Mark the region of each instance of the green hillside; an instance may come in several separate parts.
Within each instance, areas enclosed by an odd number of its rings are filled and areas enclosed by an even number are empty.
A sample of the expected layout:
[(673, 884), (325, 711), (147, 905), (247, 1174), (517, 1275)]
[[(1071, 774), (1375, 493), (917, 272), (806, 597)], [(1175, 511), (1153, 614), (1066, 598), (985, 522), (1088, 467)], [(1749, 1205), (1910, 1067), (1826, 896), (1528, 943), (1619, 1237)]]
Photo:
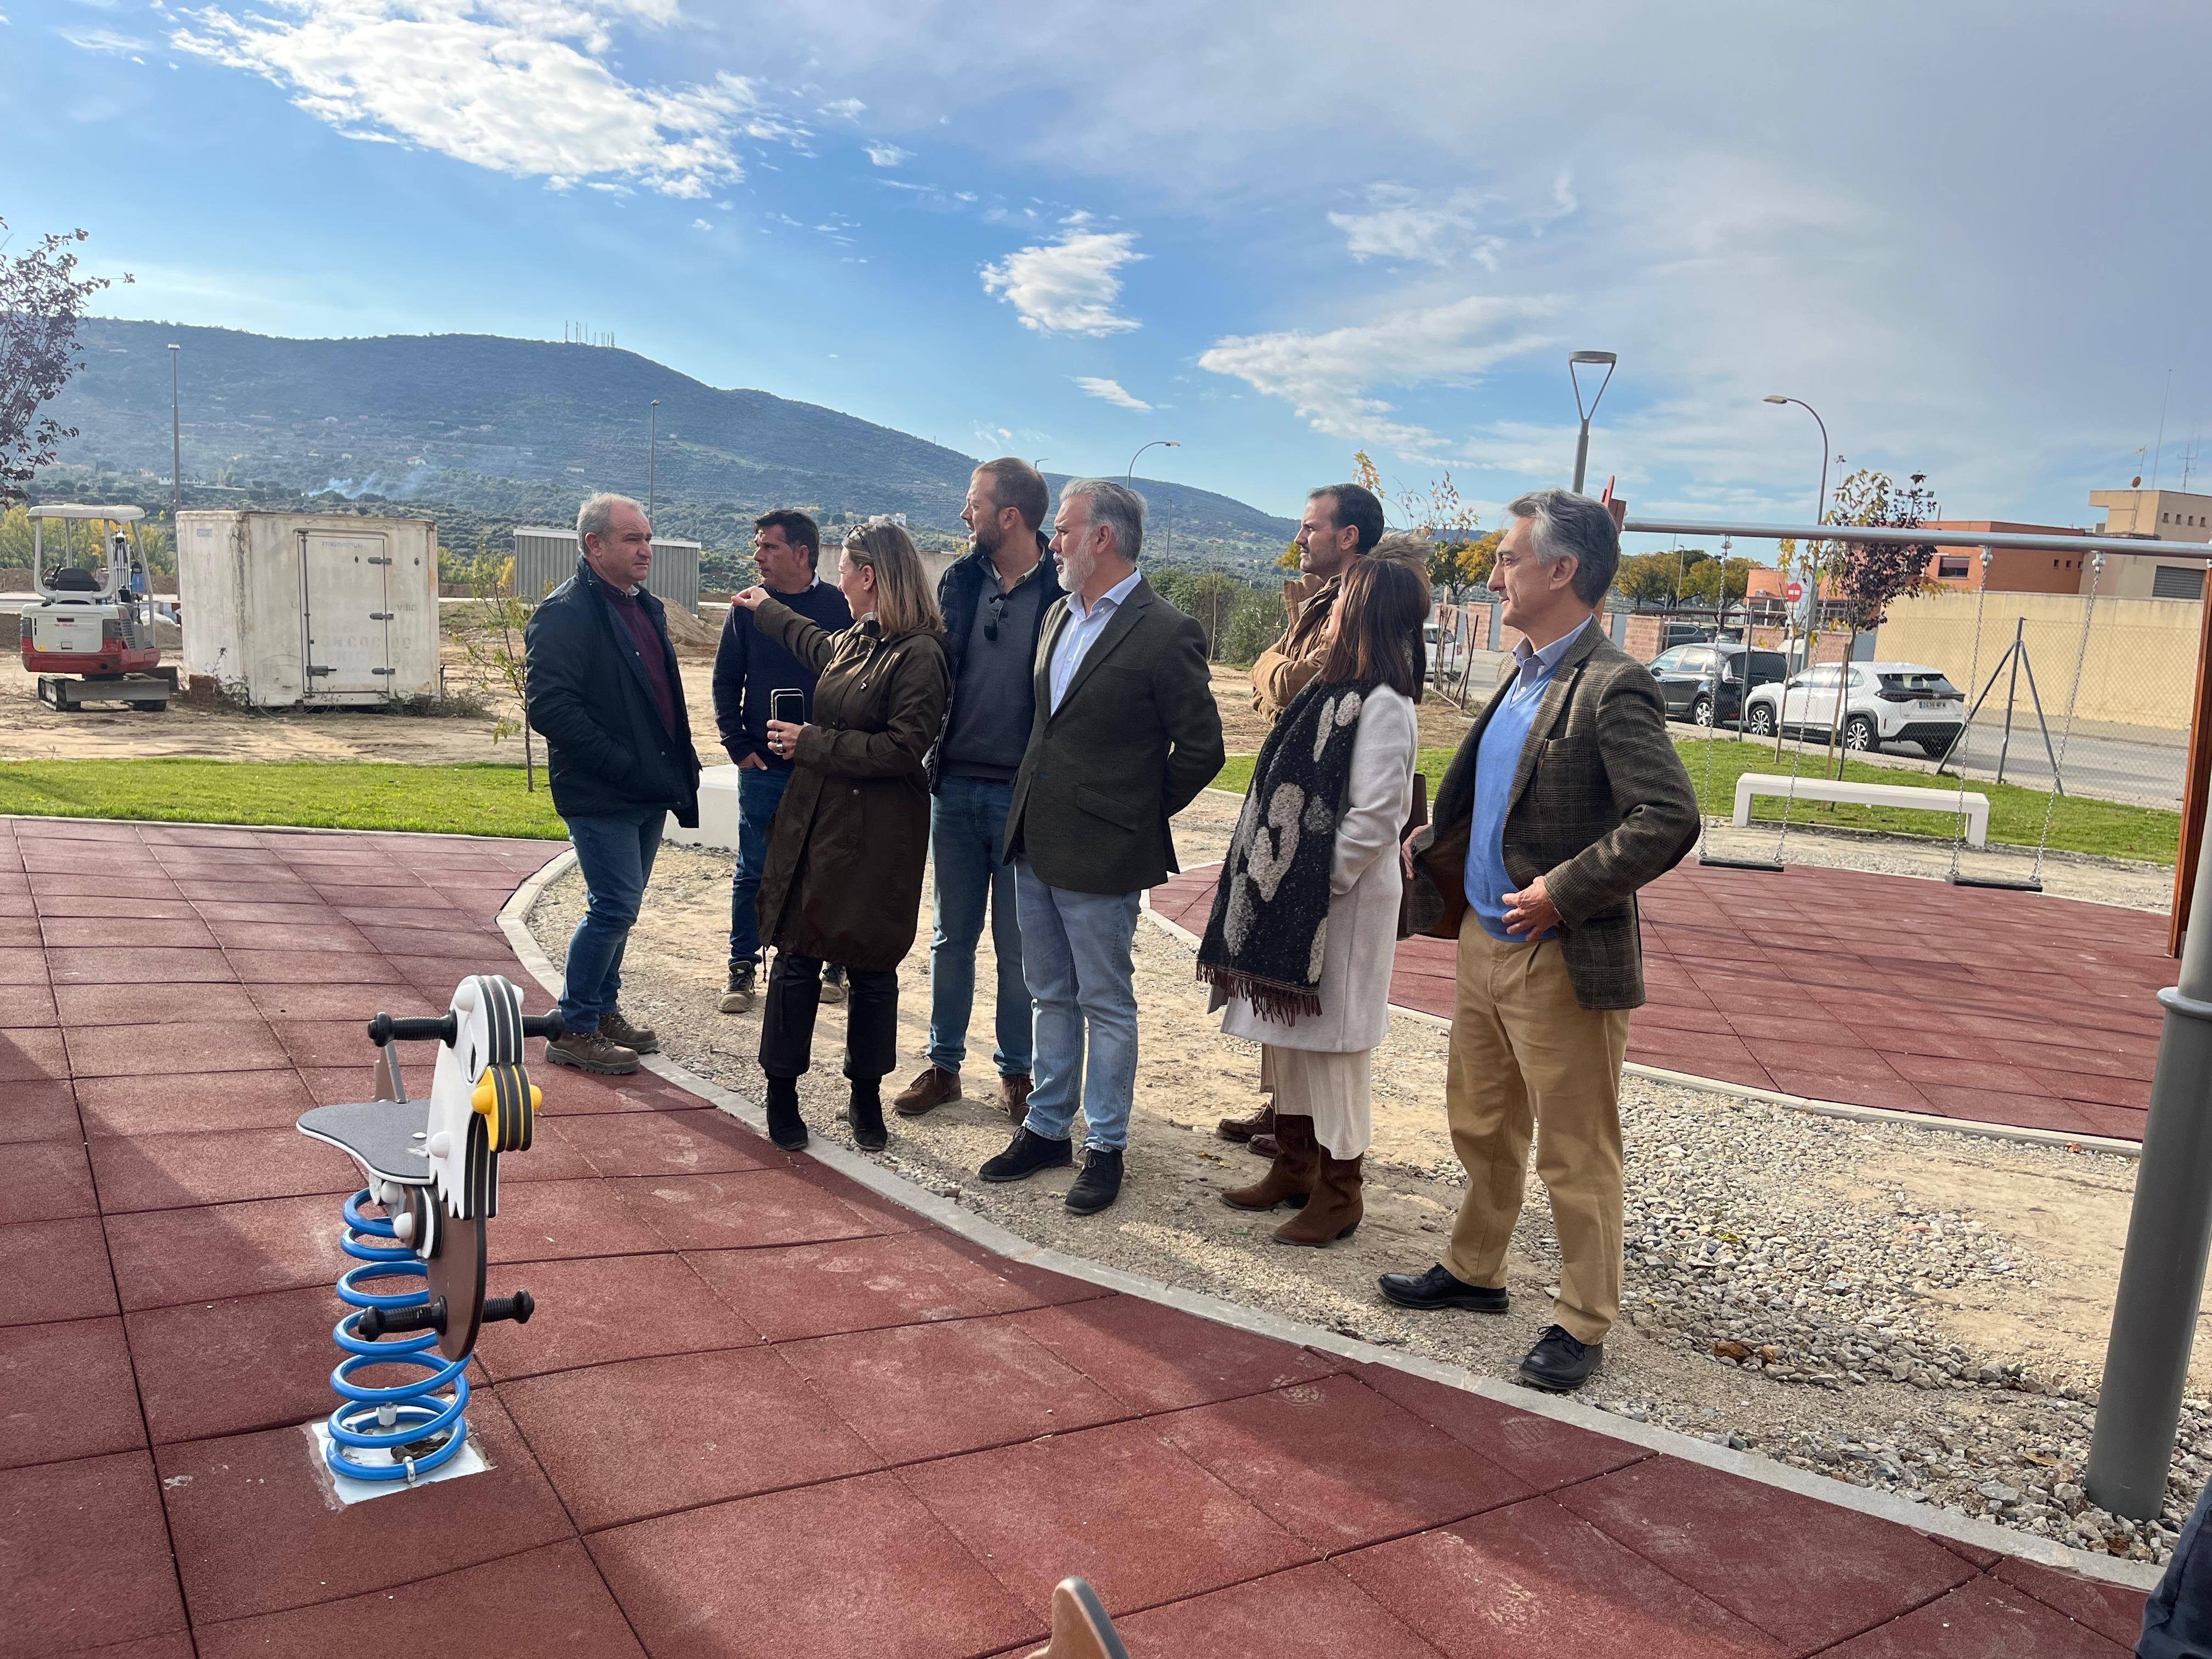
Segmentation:
[[(925, 543), (945, 546), (965, 536), (958, 517), (973, 458), (883, 426), (759, 391), (715, 389), (626, 350), (471, 335), (327, 340), (284, 339), (224, 330), (94, 319), (82, 330), (85, 365), (57, 401), (54, 412), (81, 432), (39, 483), (44, 498), (100, 490), (152, 507), (166, 504), (171, 456), (169, 342), (181, 344), (184, 468), (188, 504), (295, 505), (306, 495), (437, 518), (444, 544), (467, 551), (524, 522), (568, 523), (581, 494), (600, 487), (646, 495), (648, 404), (659, 398), (656, 528), (733, 556), (749, 551), (751, 517), (771, 506), (805, 506), (827, 520), (903, 512)], [(1254, 572), (1267, 568), (1295, 532), (1295, 525), (1212, 492), (1139, 479), (1154, 510), (1153, 543), (1162, 552), (1172, 507), (1175, 563)]]

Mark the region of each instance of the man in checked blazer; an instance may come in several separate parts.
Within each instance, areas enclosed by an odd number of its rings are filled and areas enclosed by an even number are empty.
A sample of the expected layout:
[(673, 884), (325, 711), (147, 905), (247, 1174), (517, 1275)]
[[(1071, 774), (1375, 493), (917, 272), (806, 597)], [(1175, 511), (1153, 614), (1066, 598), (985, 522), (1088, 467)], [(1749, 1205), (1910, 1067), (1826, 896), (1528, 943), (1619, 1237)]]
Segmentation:
[(1169, 821), (1220, 771), (1224, 737), (1199, 624), (1154, 592), (1137, 569), (1146, 504), (1123, 485), (1092, 478), (1065, 485), (1051, 544), (1066, 594), (1048, 610), (1037, 644), (1032, 730), (1009, 805), (1004, 858), (1015, 865), (1024, 975), (1034, 1008), (1034, 1078), (1025, 1119), (1007, 1149), (982, 1165), (982, 1178), (1004, 1182), (1072, 1163), (1073, 1121), (1079, 1105), (1087, 1121), (1085, 1165), (1065, 1199), (1068, 1209), (1085, 1215), (1107, 1208), (1119, 1194), (1138, 1058), (1132, 947), (1140, 894), (1177, 869)]
[(1504, 621), (1522, 632), (1511, 671), (1463, 741), (1437, 793), (1432, 823), (1407, 840), (1408, 875), (1418, 860), (1443, 896), (1443, 920), (1428, 932), (1458, 939), (1456, 1001), (1449, 1050), (1445, 1101), (1455, 1150), (1470, 1179), (1445, 1261), (1424, 1273), (1382, 1275), (1382, 1293), (1404, 1307), (1505, 1312), (1505, 1253), (1522, 1206), (1532, 1129), (1564, 1260), (1553, 1323), (1520, 1364), (1520, 1381), (1549, 1391), (1571, 1392), (1600, 1366), (1602, 1344), (1619, 1312), (1622, 1266), (1622, 1148), (1617, 1103), (1631, 1010), (1644, 1002), (1636, 893), (1683, 858), (1698, 834), (1699, 803), (1667, 732), (1663, 697), (1648, 671), (1609, 642), (1595, 617), (1620, 562), (1620, 534), (1607, 507), (1564, 490), (1548, 489), (1513, 501), (1491, 583), (1504, 591)]

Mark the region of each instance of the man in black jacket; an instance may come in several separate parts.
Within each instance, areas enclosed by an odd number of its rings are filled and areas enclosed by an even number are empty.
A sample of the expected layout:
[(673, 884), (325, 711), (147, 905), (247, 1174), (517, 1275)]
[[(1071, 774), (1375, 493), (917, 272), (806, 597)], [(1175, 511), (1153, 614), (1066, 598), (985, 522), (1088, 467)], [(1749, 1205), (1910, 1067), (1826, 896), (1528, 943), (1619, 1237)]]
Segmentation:
[(1031, 1081), (1032, 1009), (1024, 980), (1013, 869), (1003, 857), (1006, 815), (1032, 724), (1034, 662), (1045, 616), (1062, 592), (1040, 527), (1050, 506), (1045, 481), (1028, 463), (1010, 457), (985, 463), (973, 473), (963, 515), (975, 538), (973, 550), (946, 570), (938, 589), (955, 683), (933, 758), (931, 843), (933, 902), (928, 1063), (893, 1103), (901, 1115), (915, 1116), (961, 1097), (960, 1073), (974, 1001), (976, 948), (988, 908), (996, 960), (995, 1050), (1000, 1104), (1018, 1123), (1025, 1116)]
[(548, 1044), (548, 1060), (604, 1073), (629, 1073), (659, 1044), (653, 1031), (629, 1022), (619, 1011), (620, 970), (629, 932), (635, 920), (669, 811), (685, 827), (696, 827), (699, 763), (693, 746), (678, 666), (666, 631), (663, 604), (643, 587), (652, 562), (652, 532), (641, 507), (629, 497), (603, 493), (590, 496), (579, 511), (576, 531), (582, 550), (575, 574), (536, 608), (526, 630), (526, 719), (547, 741), (553, 803), (568, 827), (587, 892), (587, 910), (570, 941), (561, 1009), (567, 1034)]

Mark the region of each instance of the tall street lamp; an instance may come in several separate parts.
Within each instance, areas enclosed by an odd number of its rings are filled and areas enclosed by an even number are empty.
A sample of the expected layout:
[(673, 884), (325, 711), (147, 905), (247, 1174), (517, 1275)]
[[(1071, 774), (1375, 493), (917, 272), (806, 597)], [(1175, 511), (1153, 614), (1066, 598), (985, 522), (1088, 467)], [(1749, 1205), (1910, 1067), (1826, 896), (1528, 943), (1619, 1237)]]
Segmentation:
[(1149, 448), (1155, 447), (1182, 447), (1180, 441), (1153, 441), (1140, 447), (1133, 457), (1125, 476), (1125, 483), (1133, 483), (1134, 462)]
[[(1571, 381), (1574, 388), (1581, 422), (1571, 489), (1577, 495), (1583, 493), (1591, 421), (1617, 364), (1617, 355), (1610, 351), (1583, 350), (1572, 353), (1569, 360)], [(1577, 369), (1578, 366), (1604, 367), (1606, 374), (1584, 409)]]
[(173, 342), (167, 348), (171, 355), (173, 374), (173, 501), (172, 537), (173, 544), (178, 534), (177, 514), (180, 510), (181, 498), (180, 426), (178, 372), (179, 345)]
[(657, 482), (657, 414), (661, 400), (656, 398), (651, 401), (649, 414), (649, 460), (647, 517), (649, 521), (653, 514)]
[(1817, 526), (1823, 522), (1825, 514), (1830, 456), (1829, 441), (1823, 420), (1811, 405), (1802, 400), (1779, 394), (1768, 394), (1762, 400), (1770, 404), (1780, 405), (1795, 404), (1807, 409), (1815, 420), (1821, 434), (1823, 445), (1823, 459), (1820, 488), (1814, 522)]

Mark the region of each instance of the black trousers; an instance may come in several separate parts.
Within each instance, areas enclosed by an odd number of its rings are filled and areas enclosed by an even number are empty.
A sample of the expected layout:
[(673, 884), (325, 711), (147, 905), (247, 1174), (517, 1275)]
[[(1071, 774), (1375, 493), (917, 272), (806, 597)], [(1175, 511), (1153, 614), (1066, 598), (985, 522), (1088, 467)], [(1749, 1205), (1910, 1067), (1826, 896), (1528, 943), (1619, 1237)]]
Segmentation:
[[(764, 1003), (759, 1063), (768, 1077), (794, 1078), (811, 1070), (811, 1044), (821, 991), (822, 960), (781, 949), (776, 951)], [(844, 1076), (855, 1079), (878, 1079), (890, 1073), (896, 1060), (897, 972), (855, 969), (848, 969)]]

